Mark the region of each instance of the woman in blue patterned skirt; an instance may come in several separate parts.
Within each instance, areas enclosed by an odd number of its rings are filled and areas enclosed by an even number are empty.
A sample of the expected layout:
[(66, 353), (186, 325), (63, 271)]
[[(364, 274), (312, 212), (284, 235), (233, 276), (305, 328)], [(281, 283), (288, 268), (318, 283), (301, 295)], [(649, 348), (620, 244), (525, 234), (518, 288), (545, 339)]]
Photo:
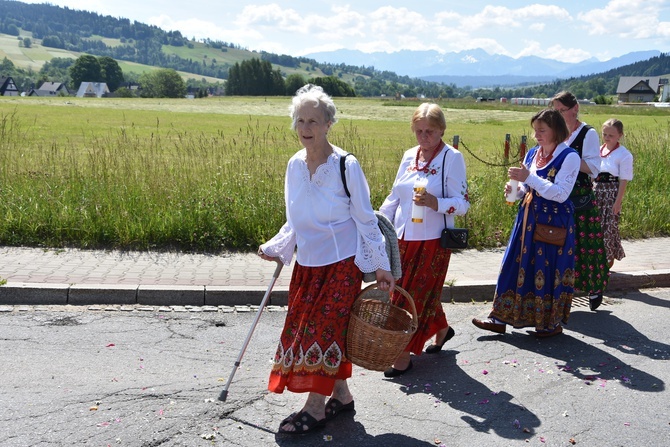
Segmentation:
[[(492, 310), (486, 319), (473, 319), (473, 324), (479, 328), (497, 333), (504, 333), (508, 324), (516, 328), (533, 327), (537, 337), (549, 337), (562, 333), (561, 323), (567, 323), (574, 293), (575, 239), (574, 207), (569, 197), (579, 170), (580, 160), (578, 154), (564, 143), (569, 133), (566, 123), (558, 111), (546, 108), (533, 116), (531, 122), (538, 145), (529, 151), (520, 167), (513, 167), (508, 170), (509, 179), (518, 181), (521, 185), (518, 191), (523, 197), (503, 259), (497, 283)], [(538, 225), (549, 225), (567, 230), (565, 239), (557, 245), (549, 242), (538, 240)], [(508, 194), (512, 186), (508, 183), (505, 189)]]

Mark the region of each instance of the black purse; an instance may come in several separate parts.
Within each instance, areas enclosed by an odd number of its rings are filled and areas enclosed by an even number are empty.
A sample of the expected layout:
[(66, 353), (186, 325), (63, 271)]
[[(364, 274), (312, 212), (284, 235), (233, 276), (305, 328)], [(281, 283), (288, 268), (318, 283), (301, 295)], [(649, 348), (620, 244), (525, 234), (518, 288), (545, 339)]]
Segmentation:
[[(469, 230), (464, 228), (447, 228), (446, 215), (443, 215), (445, 226), (441, 233), (440, 242), (441, 247), (445, 249), (455, 250), (466, 249), (468, 246)], [(443, 159), (443, 168), (442, 175), (443, 179), (442, 184), (442, 194), (445, 198), (444, 184), (445, 180), (445, 171), (446, 155), (449, 149), (445, 147), (445, 153)]]
[[(469, 230), (462, 228), (444, 228), (441, 234), (440, 243), (442, 248), (449, 249), (453, 250), (464, 249), (468, 247), (468, 242)], [(445, 219), (445, 225), (446, 223), (446, 217)]]

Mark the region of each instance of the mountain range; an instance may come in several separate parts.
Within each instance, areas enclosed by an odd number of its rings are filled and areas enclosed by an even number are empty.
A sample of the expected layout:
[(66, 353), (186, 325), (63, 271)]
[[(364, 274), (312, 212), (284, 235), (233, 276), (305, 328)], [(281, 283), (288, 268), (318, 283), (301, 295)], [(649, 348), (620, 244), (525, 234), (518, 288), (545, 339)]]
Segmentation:
[(603, 62), (593, 58), (576, 63), (571, 63), (533, 56), (527, 56), (516, 58), (498, 54), (491, 54), (481, 49), (466, 50), (458, 52), (441, 53), (434, 50), (420, 51), (406, 50), (390, 53), (382, 52), (366, 53), (356, 50), (341, 50), (313, 53), (304, 56), (320, 62), (337, 64), (342, 63), (355, 66), (373, 67), (377, 70), (394, 72), (399, 75), (418, 78), (428, 81), (454, 84), (460, 87), (467, 86), (478, 87), (535, 84), (605, 72), (609, 70), (658, 56), (662, 53), (657, 50), (632, 52)]

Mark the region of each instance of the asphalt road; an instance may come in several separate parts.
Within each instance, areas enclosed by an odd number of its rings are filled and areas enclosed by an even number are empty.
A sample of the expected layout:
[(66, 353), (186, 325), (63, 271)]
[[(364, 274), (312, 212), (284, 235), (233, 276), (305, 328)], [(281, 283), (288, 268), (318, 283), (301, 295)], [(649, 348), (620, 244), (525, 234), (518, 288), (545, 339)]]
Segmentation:
[(597, 312), (590, 312), (584, 303), (577, 303), (563, 335), (541, 341), (518, 329), (501, 336), (481, 332), (470, 323), (471, 317), (486, 317), (490, 303), (452, 303), (444, 305), (456, 335), (439, 355), (423, 355), (414, 359), (414, 370), (395, 380), (384, 379), (381, 373), (355, 367), (350, 385), (355, 396), (357, 412), (339, 416), (319, 432), (301, 436), (276, 435), (280, 420), (302, 405), (304, 395), (267, 393), (265, 385), (284, 316), (282, 308), (264, 312), (224, 403), (217, 399), (233, 366), (256, 312), (203, 312), (200, 308), (101, 310), (70, 306), (24, 306), (1, 309), (0, 321), (0, 447), (45, 446), (268, 446), (483, 446), (670, 446), (670, 334), (670, 289), (647, 289), (609, 298)]

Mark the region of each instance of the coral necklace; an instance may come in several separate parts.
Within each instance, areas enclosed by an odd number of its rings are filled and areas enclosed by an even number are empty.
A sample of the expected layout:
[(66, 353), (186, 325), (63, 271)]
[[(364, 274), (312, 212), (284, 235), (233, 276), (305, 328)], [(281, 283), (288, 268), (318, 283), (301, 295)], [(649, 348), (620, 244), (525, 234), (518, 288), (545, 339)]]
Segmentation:
[(554, 152), (556, 148), (556, 145), (549, 154), (545, 156), (543, 152), (542, 148), (539, 149), (537, 155), (536, 165), (538, 169), (540, 169), (547, 165), (547, 164), (552, 157)]
[(441, 148), (444, 143), (440, 141), (433, 151), (432, 155), (423, 168), (419, 168), (419, 154), (421, 153), (421, 149), (419, 148), (416, 155), (415, 161), (415, 165), (414, 167), (417, 172), (421, 171), (427, 174), (429, 171), (429, 167), (431, 163)]
[[(605, 157), (609, 156), (612, 152), (618, 148), (619, 148), (620, 145), (621, 144), (617, 142), (616, 146), (614, 148), (610, 149), (608, 149), (606, 144), (603, 144), (600, 149), (600, 153), (601, 157)], [(606, 149), (608, 150), (606, 154), (605, 152), (605, 148)]]

